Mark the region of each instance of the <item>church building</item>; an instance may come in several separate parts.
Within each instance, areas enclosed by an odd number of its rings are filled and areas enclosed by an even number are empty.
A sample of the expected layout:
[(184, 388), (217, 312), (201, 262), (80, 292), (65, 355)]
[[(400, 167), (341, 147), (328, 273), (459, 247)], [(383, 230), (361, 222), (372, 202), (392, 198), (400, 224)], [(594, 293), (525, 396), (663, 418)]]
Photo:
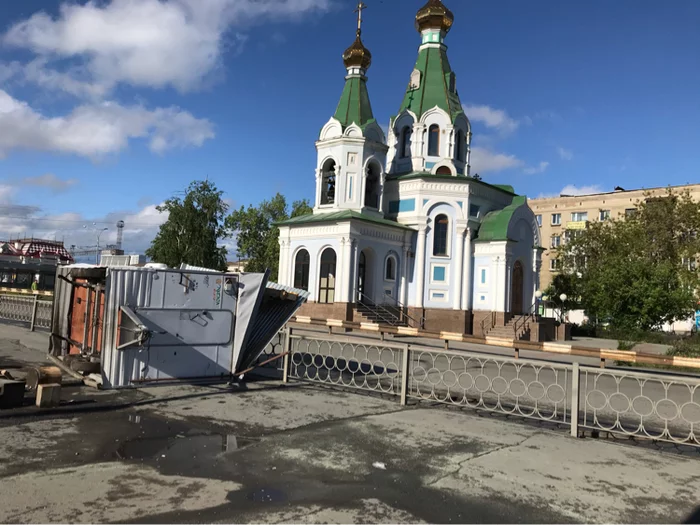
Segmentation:
[(541, 247), (537, 222), (524, 197), (516, 194), (511, 186), (487, 183), (470, 173), (472, 127), (460, 101), (457, 79), (449, 63), (445, 41), (454, 21), (453, 13), (439, 0), (430, 0), (416, 15), (416, 26), (421, 39), (418, 56), (397, 114), (390, 119), (387, 137), (373, 114), (366, 80), (372, 56), (361, 40), (362, 2), (358, 7), (358, 27), (355, 42), (342, 54), (347, 74), (336, 112), (322, 128), (317, 142), (316, 189), (313, 213), (280, 223), (280, 283), (310, 291), (309, 301), (298, 314), (318, 318), (405, 324), (426, 330), (484, 334), (533, 309), (541, 262)]

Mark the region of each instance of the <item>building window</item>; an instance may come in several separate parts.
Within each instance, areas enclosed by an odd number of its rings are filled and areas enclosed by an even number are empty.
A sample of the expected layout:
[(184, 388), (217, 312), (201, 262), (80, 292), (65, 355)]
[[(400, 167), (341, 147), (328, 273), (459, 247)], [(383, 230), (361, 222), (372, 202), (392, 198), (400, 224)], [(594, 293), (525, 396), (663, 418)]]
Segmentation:
[(308, 251), (302, 248), (297, 254), (295, 259), (294, 276), (294, 287), (308, 291), (309, 283), (310, 256)]
[(469, 216), (472, 217), (478, 218), (480, 213), (480, 209), (479, 205), (471, 204), (469, 208)]
[(321, 201), (321, 205), (333, 204), (335, 201), (336, 177), (336, 164), (334, 160), (330, 159), (324, 164), (322, 171)]
[(555, 258), (551, 259), (550, 260), (550, 270), (553, 271), (558, 271), (560, 267), (559, 260)]
[(434, 124), (429, 127), (428, 140), (428, 156), (432, 156), (436, 157), (439, 156), (440, 136), (440, 129), (438, 125)]
[(588, 220), (588, 212), (574, 212), (571, 214), (571, 218), (572, 222), (584, 222)]
[(553, 235), (551, 239), (551, 247), (553, 248), (557, 248), (560, 246), (561, 242), (561, 236), (559, 235)]
[(609, 219), (610, 219), (610, 210), (600, 210), (599, 213), (599, 220), (601, 221), (605, 221)]
[(629, 209), (625, 209), (625, 217), (628, 218), (633, 217), (635, 214), (636, 216), (637, 209), (635, 208), (631, 208)]
[(464, 161), (465, 141), (464, 134), (462, 130), (458, 129), (456, 133), (455, 140), (455, 159), (459, 161)]
[(445, 175), (452, 176), (453, 174), (451, 169), (447, 166), (441, 166), (436, 170), (436, 174), (439, 175)]
[(447, 270), (445, 266), (439, 266), (435, 265), (432, 269), (432, 283), (445, 283), (447, 280)]
[(536, 219), (538, 227), (542, 227), (542, 215), (536, 215)]
[(481, 268), (480, 273), (480, 284), (485, 285), (487, 284), (488, 278), (487, 280), (488, 275), (487, 270), (486, 268)]
[(367, 174), (365, 192), (365, 206), (370, 208), (379, 209), (380, 180), (379, 171), (374, 163), (370, 163), (367, 169)]
[(334, 303), (335, 291), (336, 256), (335, 252), (332, 248), (328, 248), (322, 252), (319, 276), (319, 303), (329, 304)]
[(567, 243), (572, 241), (578, 238), (583, 232), (583, 230), (567, 230), (565, 233), (565, 239)]
[(561, 225), (561, 215), (560, 213), (556, 213), (551, 215), (551, 225)]
[(394, 256), (390, 256), (386, 258), (385, 269), (385, 281), (396, 281), (396, 260)]
[(402, 130), (400, 140), (401, 140), (400, 151), (400, 157), (402, 158), (411, 157), (411, 129), (409, 126), (405, 126)]
[(445, 215), (438, 215), (435, 220), (435, 225), (433, 239), (433, 256), (447, 256), (449, 221), (448, 217)]

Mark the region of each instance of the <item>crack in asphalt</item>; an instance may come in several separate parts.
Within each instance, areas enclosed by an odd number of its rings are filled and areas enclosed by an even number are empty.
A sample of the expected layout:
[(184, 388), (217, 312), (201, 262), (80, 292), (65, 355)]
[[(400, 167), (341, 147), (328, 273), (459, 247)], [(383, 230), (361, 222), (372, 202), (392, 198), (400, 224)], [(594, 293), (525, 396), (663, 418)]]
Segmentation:
[(433, 481), (425, 485), (432, 486), (445, 479), (458, 473), (463, 467), (467, 463), (480, 458), (503, 451), (503, 450), (520, 447), (529, 440), (540, 435), (540, 432), (531, 436), (529, 436), (516, 443), (502, 446), (481, 453), (475, 454), (459, 462), (456, 468)]

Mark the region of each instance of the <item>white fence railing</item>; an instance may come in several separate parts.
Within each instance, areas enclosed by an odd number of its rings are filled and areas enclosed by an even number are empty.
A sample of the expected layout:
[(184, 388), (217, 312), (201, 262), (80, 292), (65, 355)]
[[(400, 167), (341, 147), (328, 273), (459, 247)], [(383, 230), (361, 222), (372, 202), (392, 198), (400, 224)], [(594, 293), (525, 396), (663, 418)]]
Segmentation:
[(369, 341), (351, 337), (331, 338), (292, 335), (291, 346), (279, 343), (275, 348), (291, 348), (283, 362), (284, 380), (294, 379), (397, 396), (404, 405), (411, 399), (443, 403), (551, 422), (570, 428), (571, 434), (576, 437), (585, 429), (695, 446), (700, 446), (700, 378), (662, 373), (657, 374), (614, 370), (497, 356), (463, 351), (453, 351), (380, 341)]
[(53, 301), (40, 299), (37, 295), (28, 297), (6, 294), (0, 294), (0, 320), (5, 320), (14, 322), (27, 323), (32, 331), (36, 328), (50, 329), (52, 320), (53, 310)]

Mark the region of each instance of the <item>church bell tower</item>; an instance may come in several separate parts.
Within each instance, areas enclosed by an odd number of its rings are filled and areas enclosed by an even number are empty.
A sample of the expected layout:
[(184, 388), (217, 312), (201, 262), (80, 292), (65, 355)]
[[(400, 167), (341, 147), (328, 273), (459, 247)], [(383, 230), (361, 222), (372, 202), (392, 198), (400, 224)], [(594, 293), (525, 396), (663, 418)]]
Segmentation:
[(387, 146), (384, 134), (373, 115), (368, 91), (366, 74), (371, 64), (372, 55), (362, 42), (362, 11), (367, 8), (363, 2), (359, 2), (357, 8), (357, 27), (355, 40), (342, 56), (347, 73), (344, 88), (334, 115), (324, 126), (316, 143), (317, 154), (315, 214), (352, 210), (372, 215), (382, 215)]

